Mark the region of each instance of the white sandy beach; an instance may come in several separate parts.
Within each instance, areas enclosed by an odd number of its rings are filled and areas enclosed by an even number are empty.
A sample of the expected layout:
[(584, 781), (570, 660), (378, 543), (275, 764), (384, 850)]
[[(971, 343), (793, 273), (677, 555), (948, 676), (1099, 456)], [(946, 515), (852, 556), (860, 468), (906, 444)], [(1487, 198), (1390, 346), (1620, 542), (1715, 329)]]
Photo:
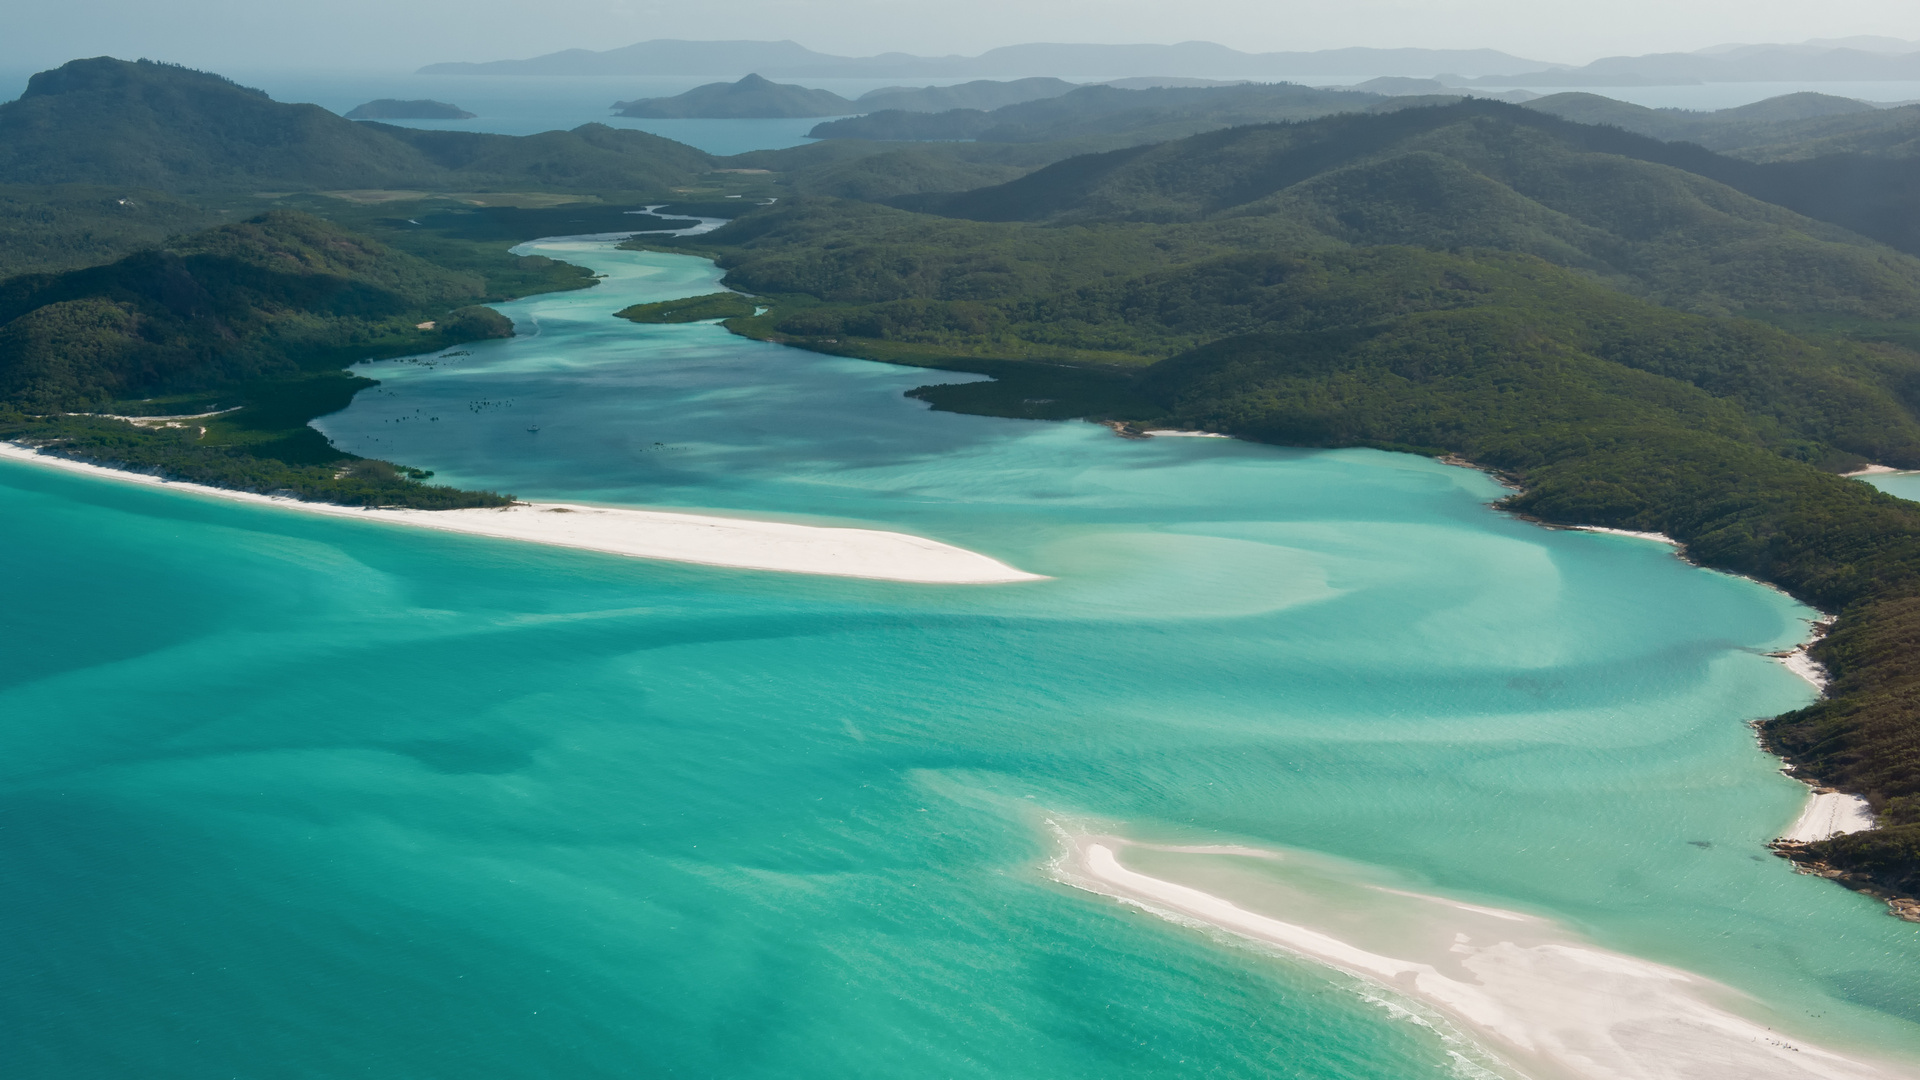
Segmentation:
[(1216, 894), (1131, 869), (1121, 861), (1132, 846), (1120, 837), (1070, 836), (1052, 871), (1061, 882), (1117, 899), (1177, 923), (1222, 932), (1316, 961), (1434, 1009), (1504, 1062), (1535, 1079), (1620, 1080), (1650, 1078), (1741, 1078), (1745, 1080), (1849, 1080), (1912, 1074), (1819, 1049), (1729, 1010), (1720, 1003), (1741, 1001), (1739, 993), (1698, 975), (1591, 946), (1564, 930), (1532, 916), (1408, 894), (1434, 915), (1412, 910), (1369, 922), (1361, 932), (1376, 940), (1360, 944), (1303, 922), (1316, 917), (1304, 908), (1301, 923), (1254, 911)]
[(633, 557), (724, 567), (928, 584), (994, 584), (1044, 580), (981, 554), (925, 538), (889, 531), (824, 527), (680, 513), (556, 503), (524, 503), (505, 508), (445, 510), (366, 509), (262, 495), (174, 481), (42, 454), (23, 446), (0, 442), (0, 459), (18, 461), (94, 477), (315, 514), (595, 551)]
[(1627, 537), (1646, 540), (1674, 547), (1680, 547), (1679, 542), (1662, 533), (1627, 530), (1607, 527), (1583, 526), (1570, 526), (1570, 530)]
[(1857, 795), (1828, 791), (1814, 791), (1799, 817), (1779, 839), (1800, 842), (1823, 840), (1835, 835), (1866, 831), (1874, 827), (1874, 821), (1866, 799)]
[(1776, 660), (1793, 673), (1824, 694), (1830, 680), (1828, 673), (1823, 666), (1811, 658), (1809, 651), (1813, 642), (1808, 642), (1797, 647), (1792, 651), (1780, 654), (1770, 654), (1771, 658)]

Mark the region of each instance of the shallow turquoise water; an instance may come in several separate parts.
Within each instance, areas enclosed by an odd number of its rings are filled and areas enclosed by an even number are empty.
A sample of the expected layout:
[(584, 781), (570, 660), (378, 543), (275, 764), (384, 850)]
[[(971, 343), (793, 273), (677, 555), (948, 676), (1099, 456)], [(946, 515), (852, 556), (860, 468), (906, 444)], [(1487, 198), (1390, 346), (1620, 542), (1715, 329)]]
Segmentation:
[(1444, 1077), (1455, 1067), (1438, 1039), (1303, 965), (1240, 949), (1047, 881), (1041, 814), (1099, 816), (1144, 837), (1283, 844), (1364, 862), (1414, 888), (1551, 915), (1606, 946), (1719, 977), (1778, 1009), (1803, 1037), (1920, 1057), (1916, 932), (1866, 900), (1790, 871), (1759, 845), (1794, 817), (1805, 789), (1779, 776), (1742, 722), (1806, 702), (1809, 688), (1759, 654), (1799, 639), (1808, 612), (1767, 588), (1688, 567), (1646, 541), (1539, 529), (1488, 510), (1499, 490), (1478, 473), (1375, 452), (1301, 452), (1205, 439), (1121, 440), (1096, 427), (933, 414), (900, 394), (930, 374), (744, 342), (712, 326), (638, 327), (605, 317), (626, 303), (706, 290), (715, 272), (697, 261), (575, 244), (548, 250), (610, 273), (602, 288), (506, 306), (526, 336), (437, 362), (370, 365), (384, 384), (321, 426), (342, 445), (520, 493), (900, 528), (973, 547), (1055, 580), (1009, 587), (938, 588), (678, 566), (300, 515), (2, 465), (10, 584), (0, 662), (0, 1073), (38, 1077), (1115, 1076)]
[(1902, 472), (1889, 474), (1880, 474), (1861, 477), (1864, 481), (1892, 495), (1911, 500), (1920, 501), (1920, 473)]

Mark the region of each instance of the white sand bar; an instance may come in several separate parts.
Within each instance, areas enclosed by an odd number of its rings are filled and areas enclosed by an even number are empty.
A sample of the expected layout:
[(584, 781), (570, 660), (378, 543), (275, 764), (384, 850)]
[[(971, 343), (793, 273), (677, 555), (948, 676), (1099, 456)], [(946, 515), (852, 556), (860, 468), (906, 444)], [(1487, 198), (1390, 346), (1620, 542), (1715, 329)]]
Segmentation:
[(995, 584), (1045, 580), (978, 553), (922, 537), (889, 531), (827, 527), (656, 511), (556, 503), (523, 503), (504, 508), (444, 510), (366, 509), (262, 495), (181, 482), (67, 459), (0, 441), (0, 459), (19, 461), (96, 477), (317, 514), (602, 552), (626, 556), (723, 567), (930, 584)]
[[(1286, 917), (1254, 910), (1217, 894), (1130, 868), (1120, 860), (1133, 846), (1121, 837), (1068, 837), (1068, 850), (1052, 867), (1058, 881), (1107, 895), (1173, 922), (1230, 934), (1321, 963), (1442, 1014), (1483, 1049), (1531, 1080), (1732, 1080), (1844, 1080), (1915, 1075), (1911, 1069), (1847, 1057), (1801, 1041), (1727, 1008), (1746, 999), (1738, 992), (1699, 975), (1593, 946), (1544, 919), (1468, 905), (1420, 905), (1435, 915), (1379, 913), (1364, 923), (1374, 941), (1358, 942), (1348, 937), (1361, 923), (1336, 934), (1309, 907)], [(1409, 934), (1406, 927), (1429, 923), (1429, 930)]]
[(1873, 828), (1874, 822), (1866, 800), (1856, 795), (1826, 791), (1817, 791), (1812, 794), (1800, 815), (1781, 839), (1799, 842), (1823, 840), (1835, 835), (1866, 831)]

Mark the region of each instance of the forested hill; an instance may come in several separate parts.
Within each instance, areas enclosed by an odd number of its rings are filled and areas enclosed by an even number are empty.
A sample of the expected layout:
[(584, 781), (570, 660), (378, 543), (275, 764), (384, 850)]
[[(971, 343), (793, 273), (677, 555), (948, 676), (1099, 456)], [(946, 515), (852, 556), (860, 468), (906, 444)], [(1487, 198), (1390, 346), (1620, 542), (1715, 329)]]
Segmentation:
[[(1578, 124), (1510, 104), (1472, 99), (1454, 104), (1213, 131), (1176, 141), (1070, 158), (1001, 185), (951, 193), (896, 196), (889, 204), (923, 212), (988, 221), (1201, 221), (1231, 216), (1279, 214), (1347, 242), (1514, 246), (1568, 264), (1602, 268), (1620, 261), (1609, 254), (1664, 234), (1723, 265), (1733, 253), (1722, 244), (1749, 241), (1784, 228), (1825, 241), (1857, 244), (1860, 236), (1920, 254), (1920, 207), (1920, 190), (1902, 181), (1920, 162), (1832, 158), (1762, 165), (1723, 157), (1690, 143), (1668, 143), (1605, 126)], [(1809, 218), (1852, 231), (1852, 237), (1813, 224)], [(1726, 269), (1745, 274), (1771, 260)], [(1802, 216), (1782, 216), (1783, 205)]]
[[(103, 266), (57, 274), (20, 276), (0, 284), (0, 437), (33, 442), (92, 459), (157, 470), (184, 479), (256, 490), (287, 490), (318, 499), (437, 506), (498, 504), (500, 498), (421, 486), (390, 466), (371, 466), (332, 448), (306, 421), (342, 407), (368, 382), (338, 370), (365, 357), (425, 352), (454, 342), (511, 335), (511, 323), (488, 308), (473, 306), (487, 287), (478, 275), (449, 271), (306, 215), (276, 211), (247, 222), (207, 230)], [(95, 412), (171, 416), (219, 415), (143, 428), (74, 414)]]
[(1378, 108), (1395, 109), (1414, 102), (1363, 92), (1318, 89), (1286, 83), (1207, 87), (1126, 89), (1103, 85), (1084, 86), (1066, 93), (983, 111), (975, 106), (930, 113), (897, 106), (866, 115), (817, 125), (810, 134), (815, 138), (905, 140), (971, 140), (1000, 143), (1031, 143), (1116, 135), (1132, 143), (1169, 139), (1215, 128), (1245, 124), (1307, 119), (1334, 113)]
[(1754, 161), (1801, 160), (1835, 154), (1856, 154), (1903, 159), (1920, 156), (1920, 104), (1883, 109), (1854, 99), (1809, 92), (1789, 94), (1738, 107), (1708, 112), (1649, 108), (1586, 92), (1567, 92), (1527, 102), (1524, 107), (1582, 123), (1607, 125), (1664, 140), (1695, 142), (1719, 152)]
[(280, 103), (219, 76), (165, 64), (104, 57), (77, 61), (34, 75), (21, 99), (0, 105), (0, 184), (111, 184), (173, 192), (342, 189), (434, 186), (480, 188), (536, 185), (546, 190), (665, 191), (713, 167), (712, 158), (697, 149), (645, 133), (597, 125), (521, 138), (465, 132), (436, 132), (349, 121), (315, 105)]

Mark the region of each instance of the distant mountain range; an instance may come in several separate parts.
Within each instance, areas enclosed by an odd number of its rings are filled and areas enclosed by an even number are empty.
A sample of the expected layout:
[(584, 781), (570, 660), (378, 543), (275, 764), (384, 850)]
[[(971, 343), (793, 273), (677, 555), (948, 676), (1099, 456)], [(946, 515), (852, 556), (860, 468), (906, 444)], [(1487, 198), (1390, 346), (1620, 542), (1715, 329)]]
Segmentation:
[(1604, 58), (1578, 68), (1543, 69), (1530, 72), (1495, 74), (1459, 83), (1463, 85), (1492, 86), (1590, 87), (1798, 81), (1835, 82), (1920, 80), (1920, 42), (1879, 39), (1841, 39), (1845, 44), (1812, 42), (1793, 45), (1748, 45), (1722, 46), (1697, 52)]
[(1247, 53), (1209, 42), (1154, 45), (1023, 44), (990, 50), (978, 56), (923, 57), (900, 53), (851, 58), (819, 53), (792, 42), (653, 40), (607, 51), (569, 50), (527, 59), (428, 65), (419, 73), (474, 75), (737, 76), (752, 72), (771, 78), (974, 78), (1168, 76), (1276, 79), (1349, 75), (1440, 78), (1454, 86), (1549, 87), (1631, 86), (1774, 81), (1920, 81), (1920, 42), (1881, 37), (1854, 37), (1789, 44), (1728, 44), (1692, 52), (1609, 57), (1578, 67), (1525, 59), (1495, 50), (1349, 48), (1306, 52)]
[(975, 57), (922, 57), (901, 53), (855, 58), (817, 53), (793, 42), (653, 40), (602, 52), (574, 49), (523, 60), (433, 64), (420, 69), (421, 74), (494, 75), (706, 76), (758, 74), (772, 78), (889, 78), (1177, 75), (1181, 76), (1268, 77), (1346, 75), (1352, 74), (1430, 76), (1443, 71), (1465, 76), (1498, 76), (1555, 66), (1494, 50), (1396, 49), (1353, 48), (1307, 52), (1246, 53), (1206, 41), (1170, 45), (1023, 44), (994, 49)]

